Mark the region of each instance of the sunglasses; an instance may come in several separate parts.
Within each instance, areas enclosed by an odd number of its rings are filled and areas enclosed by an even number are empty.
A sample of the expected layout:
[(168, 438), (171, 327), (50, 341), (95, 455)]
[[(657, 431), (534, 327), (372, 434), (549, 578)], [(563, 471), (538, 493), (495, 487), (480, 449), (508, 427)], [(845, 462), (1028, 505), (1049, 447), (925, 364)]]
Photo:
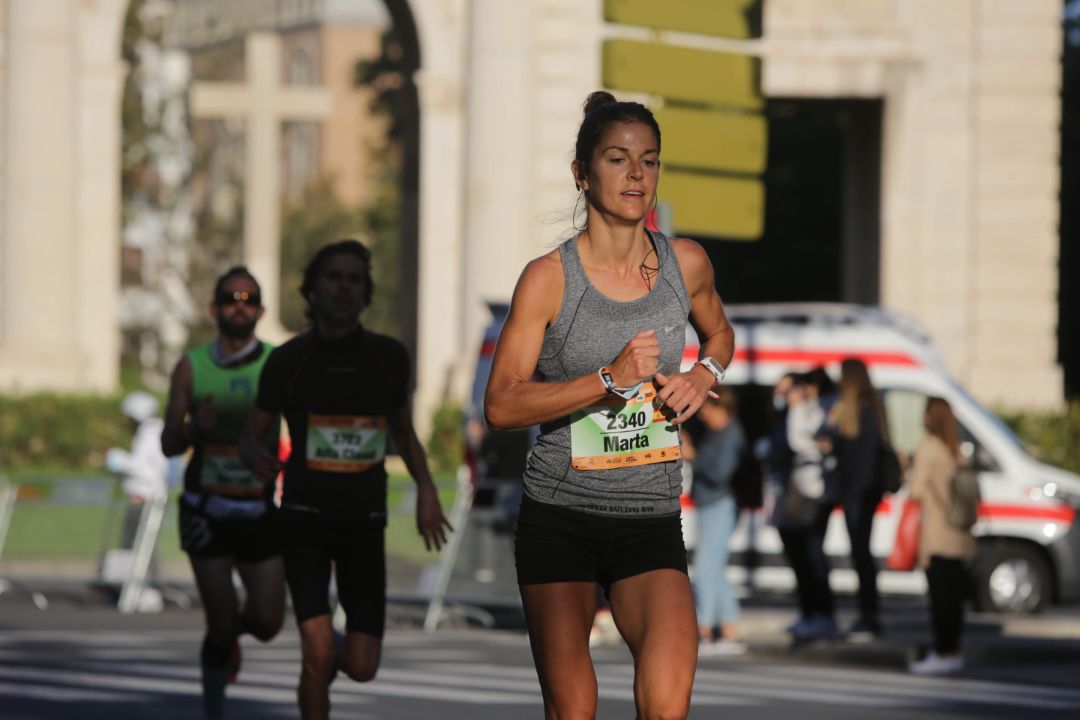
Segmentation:
[(230, 293), (226, 292), (218, 294), (215, 303), (220, 306), (231, 305), (242, 303), (251, 307), (261, 307), (261, 299), (259, 295), (250, 293), (246, 291), (235, 291)]

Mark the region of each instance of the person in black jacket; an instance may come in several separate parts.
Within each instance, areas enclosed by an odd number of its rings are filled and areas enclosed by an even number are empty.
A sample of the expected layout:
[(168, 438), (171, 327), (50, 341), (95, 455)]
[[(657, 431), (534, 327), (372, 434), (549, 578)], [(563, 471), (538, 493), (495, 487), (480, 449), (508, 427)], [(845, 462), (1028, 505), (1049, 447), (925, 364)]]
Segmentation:
[(858, 602), (859, 616), (848, 632), (849, 640), (865, 640), (880, 634), (879, 596), (876, 582), (877, 566), (869, 548), (874, 515), (884, 491), (877, 461), (882, 448), (890, 448), (887, 422), (882, 402), (870, 379), (867, 367), (861, 359), (847, 358), (841, 364), (839, 398), (834, 415), (835, 439), (835, 453), (839, 478), (839, 492), (850, 542), (852, 561), (859, 580)]

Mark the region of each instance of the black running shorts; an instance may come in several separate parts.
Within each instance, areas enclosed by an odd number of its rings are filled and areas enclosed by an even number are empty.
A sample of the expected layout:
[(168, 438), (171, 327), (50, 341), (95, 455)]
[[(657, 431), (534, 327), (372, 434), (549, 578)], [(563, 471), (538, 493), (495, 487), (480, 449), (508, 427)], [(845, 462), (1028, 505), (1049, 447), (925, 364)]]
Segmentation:
[(360, 632), (379, 637), (384, 634), (386, 597), (386, 572), (384, 538), (385, 528), (381, 525), (373, 526), (357, 523), (356, 519), (333, 514), (286, 509), (282, 511), (286, 539), (283, 554), (287, 581), (297, 622), (330, 613), (329, 588), (332, 562), (335, 568), (338, 601), (346, 615), (346, 629), (350, 632)]
[(515, 556), (519, 585), (561, 582), (597, 582), (608, 594), (612, 584), (620, 580), (657, 569), (674, 569), (687, 574), (687, 561), (680, 515), (652, 517), (613, 517), (593, 515), (542, 503), (524, 496), (516, 529)]
[(229, 557), (240, 563), (258, 563), (281, 554), (283, 541), (278, 511), (271, 507), (261, 516), (253, 518), (214, 518), (208, 516), (182, 499), (179, 503), (179, 517), (181, 541), (181, 548), (193, 558), (206, 559), (210, 558)]

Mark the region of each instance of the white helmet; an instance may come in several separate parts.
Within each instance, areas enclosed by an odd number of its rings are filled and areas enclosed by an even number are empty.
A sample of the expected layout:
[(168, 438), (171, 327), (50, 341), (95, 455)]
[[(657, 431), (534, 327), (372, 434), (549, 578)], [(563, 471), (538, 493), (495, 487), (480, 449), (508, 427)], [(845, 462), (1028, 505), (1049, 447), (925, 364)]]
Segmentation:
[(143, 422), (158, 415), (159, 403), (156, 397), (146, 391), (136, 391), (124, 396), (120, 407), (124, 415), (139, 423)]

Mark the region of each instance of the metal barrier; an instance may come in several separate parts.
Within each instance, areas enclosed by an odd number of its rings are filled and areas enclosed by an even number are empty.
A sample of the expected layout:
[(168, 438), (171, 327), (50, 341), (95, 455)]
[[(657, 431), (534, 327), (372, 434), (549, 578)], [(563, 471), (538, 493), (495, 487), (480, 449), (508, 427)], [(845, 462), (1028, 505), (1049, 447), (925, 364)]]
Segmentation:
[[(10, 482), (5, 476), (0, 476), (0, 561), (3, 557), (3, 551), (18, 495), (19, 485)], [(27, 587), (22, 583), (0, 577), (0, 594), (7, 592), (21, 592), (30, 596), (33, 603), (41, 610), (47, 609), (48, 601), (45, 594)]]
[(456, 530), (450, 534), (447, 545), (441, 550), (438, 574), (429, 603), (424, 623), (424, 630), (429, 633), (434, 632), (445, 615), (446, 594), (454, 567), (458, 558), (461, 546), (468, 526), (467, 519), (473, 504), (474, 493), (467, 469), (463, 467), (459, 469), (457, 476), (457, 492), (449, 519), (451, 526)]
[(427, 632), (434, 632), (443, 621), (456, 619), (487, 627), (495, 627), (498, 616), (520, 612), (520, 602), (513, 559), (513, 527), (516, 508), (519, 502), (520, 480), (489, 480), (476, 487), (463, 467), (457, 478), (458, 494), (448, 516), (455, 530), (439, 557), (438, 571), (432, 586), (424, 627)]
[(168, 497), (157, 497), (143, 502), (131, 551), (131, 563), (129, 571), (123, 581), (117, 607), (121, 613), (131, 614), (142, 609), (141, 603), (146, 588), (151, 561), (157, 542), (168, 501)]

